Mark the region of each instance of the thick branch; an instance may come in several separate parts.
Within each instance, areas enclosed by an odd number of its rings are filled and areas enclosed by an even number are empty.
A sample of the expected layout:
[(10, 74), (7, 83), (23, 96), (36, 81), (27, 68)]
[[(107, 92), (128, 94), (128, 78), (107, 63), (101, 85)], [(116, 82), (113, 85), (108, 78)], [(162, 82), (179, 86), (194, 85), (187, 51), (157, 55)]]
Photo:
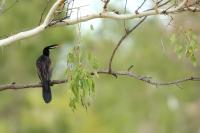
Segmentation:
[[(11, 89), (15, 90), (29, 88), (35, 88), (42, 87), (41, 83), (37, 83), (25, 84), (20, 84), (12, 83), (10, 84), (0, 85), (0, 91), (7, 90), (7, 89)], [(52, 80), (51, 83), (51, 85), (59, 84), (66, 83), (69, 81), (67, 80)]]

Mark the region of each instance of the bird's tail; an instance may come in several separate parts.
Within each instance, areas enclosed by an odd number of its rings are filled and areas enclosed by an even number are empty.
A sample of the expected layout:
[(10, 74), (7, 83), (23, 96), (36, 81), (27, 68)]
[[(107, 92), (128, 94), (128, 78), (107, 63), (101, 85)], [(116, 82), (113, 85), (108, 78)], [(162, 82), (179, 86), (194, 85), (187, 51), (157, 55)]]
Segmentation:
[(50, 81), (43, 81), (42, 86), (42, 95), (45, 102), (45, 103), (49, 103), (50, 102), (52, 98), (51, 94)]

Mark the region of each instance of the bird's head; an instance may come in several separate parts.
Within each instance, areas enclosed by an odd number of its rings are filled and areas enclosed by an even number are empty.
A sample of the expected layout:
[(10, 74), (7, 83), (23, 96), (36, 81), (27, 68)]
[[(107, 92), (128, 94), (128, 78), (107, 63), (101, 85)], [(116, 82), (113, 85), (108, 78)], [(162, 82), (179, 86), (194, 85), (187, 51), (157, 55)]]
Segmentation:
[(43, 55), (49, 56), (49, 51), (50, 49), (54, 49), (60, 47), (60, 45), (58, 44), (52, 44), (54, 45), (50, 45), (44, 48), (43, 51)]

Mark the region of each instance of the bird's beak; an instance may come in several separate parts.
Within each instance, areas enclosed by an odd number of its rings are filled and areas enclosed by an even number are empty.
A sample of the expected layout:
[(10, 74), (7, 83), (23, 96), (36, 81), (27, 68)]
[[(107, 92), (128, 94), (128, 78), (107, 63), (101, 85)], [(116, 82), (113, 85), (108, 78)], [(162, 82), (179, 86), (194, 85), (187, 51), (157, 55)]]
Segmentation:
[(60, 45), (59, 44), (55, 44), (50, 46), (49, 45), (49, 49), (54, 49), (60, 47)]

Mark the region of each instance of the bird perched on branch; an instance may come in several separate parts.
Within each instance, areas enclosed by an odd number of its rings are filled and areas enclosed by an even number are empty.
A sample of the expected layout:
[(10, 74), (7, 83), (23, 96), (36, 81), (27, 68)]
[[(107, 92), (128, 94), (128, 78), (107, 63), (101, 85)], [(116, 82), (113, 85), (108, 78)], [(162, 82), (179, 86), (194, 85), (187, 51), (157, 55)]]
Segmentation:
[(41, 81), (42, 87), (42, 95), (45, 102), (45, 103), (49, 103), (50, 102), (52, 98), (50, 86), (52, 72), (51, 63), (51, 59), (49, 57), (50, 53), (50, 49), (53, 49), (59, 47), (59, 45), (55, 44), (53, 45), (48, 46), (43, 49), (43, 54), (39, 57), (38, 58), (36, 62), (37, 72), (39, 77)]

